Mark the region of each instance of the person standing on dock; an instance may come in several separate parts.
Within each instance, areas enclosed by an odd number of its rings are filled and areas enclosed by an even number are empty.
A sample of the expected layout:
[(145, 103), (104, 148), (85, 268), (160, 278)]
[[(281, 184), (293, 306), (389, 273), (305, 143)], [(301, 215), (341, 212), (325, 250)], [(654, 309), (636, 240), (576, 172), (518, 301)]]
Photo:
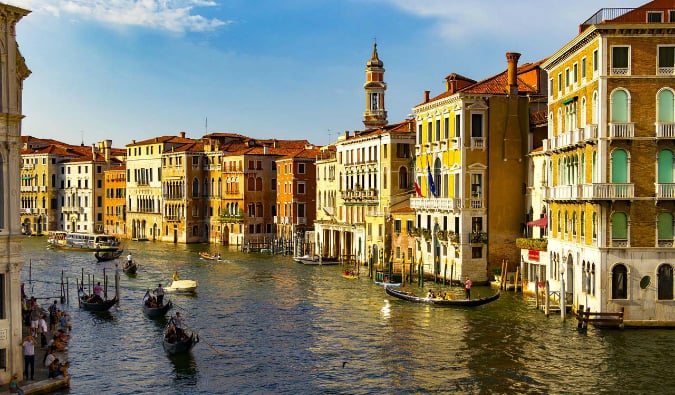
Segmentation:
[(155, 294), (157, 295), (157, 300), (158, 306), (162, 306), (163, 305), (164, 289), (163, 290), (162, 285), (161, 282), (155, 290)]
[(58, 310), (57, 302), (55, 299), (53, 303), (48, 309), (49, 313), (49, 317), (50, 331), (54, 332), (55, 331), (56, 331), (57, 320)]
[(33, 303), (31, 308), (30, 317), (30, 334), (33, 336), (37, 336), (38, 332), (38, 323), (41, 315), (38, 307), (37, 303)]
[[(26, 380), (34, 380), (35, 360), (35, 344), (32, 336), (28, 334), (25, 338), (22, 344), (24, 356), (24, 376)], [(30, 377), (29, 374), (29, 368), (30, 370)]]
[(470, 276), (466, 276), (466, 279), (464, 284), (465, 288), (465, 293), (466, 299), (471, 299), (471, 289), (472, 283), (469, 277)]

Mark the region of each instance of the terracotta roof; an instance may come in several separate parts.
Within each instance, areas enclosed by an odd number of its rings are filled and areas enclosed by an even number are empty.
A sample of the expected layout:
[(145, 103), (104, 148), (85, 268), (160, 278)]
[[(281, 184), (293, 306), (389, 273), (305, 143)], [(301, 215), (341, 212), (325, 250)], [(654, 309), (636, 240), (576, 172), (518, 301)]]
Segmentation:
[(168, 151), (163, 152), (167, 154), (171, 153), (192, 152), (204, 152), (204, 145), (202, 142), (194, 141), (193, 142), (177, 147), (169, 151)]
[(142, 145), (162, 143), (190, 143), (195, 141), (194, 139), (177, 136), (160, 136), (141, 141), (137, 141), (133, 143), (127, 144), (126, 147), (130, 147)]
[(414, 213), (414, 210), (409, 207), (411, 206), (404, 206), (402, 207), (390, 210), (391, 215), (392, 214), (399, 213)]

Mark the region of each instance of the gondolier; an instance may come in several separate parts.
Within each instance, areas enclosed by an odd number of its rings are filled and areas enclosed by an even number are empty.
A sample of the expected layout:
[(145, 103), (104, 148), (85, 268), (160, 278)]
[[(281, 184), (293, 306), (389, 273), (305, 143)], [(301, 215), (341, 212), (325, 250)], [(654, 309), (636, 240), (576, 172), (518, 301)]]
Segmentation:
[(159, 306), (163, 306), (164, 289), (162, 288), (162, 284), (160, 283), (157, 288), (156, 288), (154, 293), (157, 295), (157, 302)]
[(169, 322), (173, 325), (176, 331), (176, 333), (179, 339), (180, 339), (183, 333), (183, 326), (182, 317), (180, 316), (180, 312), (176, 312), (174, 316), (173, 315)]

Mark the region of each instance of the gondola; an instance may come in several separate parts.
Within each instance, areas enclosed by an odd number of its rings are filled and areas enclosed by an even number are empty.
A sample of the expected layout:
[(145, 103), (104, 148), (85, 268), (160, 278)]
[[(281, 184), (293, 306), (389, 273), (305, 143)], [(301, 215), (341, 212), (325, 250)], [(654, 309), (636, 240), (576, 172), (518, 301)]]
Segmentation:
[(201, 258), (207, 260), (215, 260), (220, 261), (221, 259), (221, 257), (219, 253), (213, 254), (208, 253), (208, 252), (203, 251), (199, 253), (200, 257)]
[(193, 346), (199, 342), (199, 337), (195, 333), (182, 329), (183, 335), (180, 339), (171, 338), (169, 335), (169, 324), (165, 330), (162, 339), (164, 349), (167, 353), (172, 354), (185, 353), (191, 350)]
[(500, 296), (500, 291), (497, 291), (495, 294), (488, 297), (476, 299), (464, 299), (450, 300), (422, 297), (416, 296), (408, 292), (390, 288), (391, 287), (385, 286), (385, 292), (389, 295), (404, 300), (417, 303), (424, 303), (436, 306), (465, 307), (473, 307), (483, 305), (497, 300)]
[(93, 254), (97, 260), (97, 262), (101, 262), (110, 261), (118, 258), (122, 255), (123, 251), (124, 250), (103, 250), (101, 251), (97, 251)]
[(105, 300), (100, 303), (93, 302), (88, 302), (90, 296), (84, 294), (83, 290), (79, 288), (78, 292), (80, 307), (85, 310), (97, 312), (108, 311), (112, 306), (116, 304), (118, 300), (116, 296), (112, 298), (114, 299)]
[(325, 258), (317, 256), (312, 256), (307, 255), (303, 256), (294, 257), (293, 260), (299, 263), (307, 265), (336, 265), (339, 263), (337, 259), (331, 258)]
[(135, 261), (131, 261), (133, 262), (126, 262), (122, 269), (124, 273), (131, 275), (136, 274), (138, 267), (138, 266)]
[(147, 291), (143, 299), (143, 312), (149, 317), (155, 317), (164, 316), (173, 306), (171, 299), (159, 307), (151, 307), (146, 304), (147, 301), (150, 297), (150, 293), (151, 292)]

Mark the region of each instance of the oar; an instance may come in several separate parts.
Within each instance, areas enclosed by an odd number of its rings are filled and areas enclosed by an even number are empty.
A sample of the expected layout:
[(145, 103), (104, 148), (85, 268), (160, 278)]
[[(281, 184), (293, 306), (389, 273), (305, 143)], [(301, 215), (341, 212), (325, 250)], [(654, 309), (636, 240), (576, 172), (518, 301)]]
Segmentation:
[[(217, 349), (209, 342), (205, 339), (204, 340), (200, 334), (195, 330), (186, 324), (184, 322), (183, 325), (191, 331), (198, 336), (200, 341), (204, 341), (215, 353), (221, 356), (224, 356), (225, 354), (221, 352)], [(174, 306), (179, 308), (184, 311), (187, 311), (187, 309), (172, 302)]]

